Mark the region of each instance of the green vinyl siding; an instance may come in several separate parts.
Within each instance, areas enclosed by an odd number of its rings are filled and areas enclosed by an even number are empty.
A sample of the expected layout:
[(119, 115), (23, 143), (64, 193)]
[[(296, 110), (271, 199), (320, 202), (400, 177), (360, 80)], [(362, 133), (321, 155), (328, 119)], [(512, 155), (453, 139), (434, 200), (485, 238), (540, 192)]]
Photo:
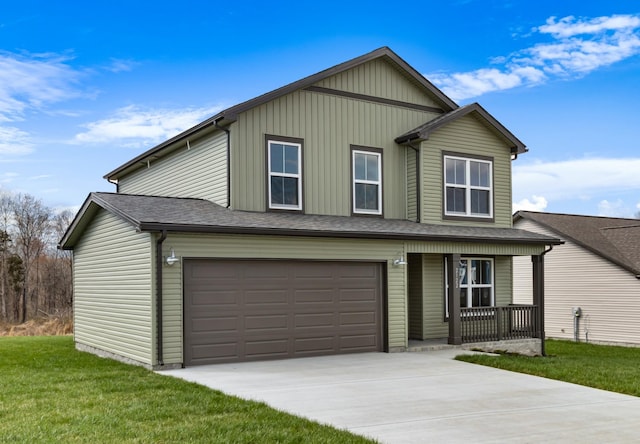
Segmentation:
[(137, 233), (130, 224), (104, 210), (100, 210), (74, 249), (74, 334), (76, 343), (126, 357), (147, 365), (152, 365), (153, 335), (153, 281), (151, 236), (147, 233)]
[(425, 93), (424, 87), (418, 85), (416, 81), (404, 74), (387, 61), (381, 59), (377, 59), (351, 69), (318, 82), (317, 86), (353, 93), (433, 107), (440, 108), (439, 104)]
[(206, 134), (203, 138), (188, 142), (183, 142), (184, 146), (168, 155), (157, 160), (152, 160), (146, 165), (132, 173), (119, 179), (118, 188), (119, 193), (177, 197), (186, 197), (206, 199), (224, 206), (227, 206), (227, 137), (225, 132), (219, 131)]
[(445, 315), (445, 301), (444, 260), (442, 255), (429, 254), (423, 256), (424, 319), (424, 339), (445, 338), (449, 336), (448, 323), (444, 321)]
[(232, 180), (232, 208), (255, 211), (266, 211), (266, 198), (265, 135), (293, 137), (303, 139), (303, 209), (308, 214), (351, 215), (351, 146), (378, 148), (383, 151), (383, 210), (385, 218), (407, 219), (406, 148), (398, 146), (393, 140), (399, 135), (436, 117), (440, 114), (363, 100), (309, 91), (296, 91), (240, 114), (231, 128), (232, 136), (231, 176)]
[[(390, 349), (405, 347), (407, 338), (406, 315), (405, 278), (406, 266), (392, 266), (392, 260), (402, 254), (403, 242), (388, 241), (358, 240), (265, 236), (178, 234), (170, 234), (163, 244), (163, 255), (168, 256), (172, 247), (178, 257), (185, 258), (282, 259), (373, 261), (387, 263), (385, 280), (387, 287), (387, 330)], [(182, 269), (181, 264), (163, 267), (164, 360), (166, 364), (182, 363)]]
[[(425, 223), (463, 225), (510, 227), (512, 223), (511, 202), (511, 160), (509, 148), (491, 131), (471, 115), (467, 115), (447, 125), (432, 133), (427, 141), (422, 142), (422, 156), (421, 171), (423, 180), (421, 196), (423, 207), (421, 221)], [(478, 221), (466, 219), (462, 220), (443, 219), (443, 152), (455, 153), (461, 155), (489, 157), (493, 159), (493, 182), (494, 222), (478, 219)]]

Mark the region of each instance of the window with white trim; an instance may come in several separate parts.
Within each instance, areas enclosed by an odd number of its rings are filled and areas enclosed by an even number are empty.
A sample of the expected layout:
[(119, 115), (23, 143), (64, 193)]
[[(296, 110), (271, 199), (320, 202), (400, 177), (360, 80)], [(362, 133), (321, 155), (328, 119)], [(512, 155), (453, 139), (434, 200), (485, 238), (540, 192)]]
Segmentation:
[(269, 204), (270, 209), (302, 210), (302, 188), (301, 157), (302, 145), (298, 143), (287, 142), (275, 140), (267, 140), (268, 157), (268, 182)]
[(488, 160), (475, 159), (444, 155), (445, 215), (450, 216), (479, 217), (493, 217), (492, 162)]
[(352, 150), (352, 166), (353, 188), (352, 192), (353, 210), (354, 213), (380, 215), (382, 214), (382, 154), (377, 152), (372, 151)]
[[(491, 307), (495, 306), (494, 276), (494, 261), (490, 258), (472, 258), (460, 258), (458, 281), (460, 288), (460, 308), (485, 307)], [(447, 294), (449, 286), (447, 269), (449, 265), (446, 257), (445, 260), (445, 311), (447, 318), (449, 311)]]

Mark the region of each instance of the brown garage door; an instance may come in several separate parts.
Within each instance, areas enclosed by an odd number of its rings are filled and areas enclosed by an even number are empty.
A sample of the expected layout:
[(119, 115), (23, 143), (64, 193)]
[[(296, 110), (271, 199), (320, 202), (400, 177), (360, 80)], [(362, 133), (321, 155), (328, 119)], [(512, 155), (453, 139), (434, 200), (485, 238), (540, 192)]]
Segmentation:
[(371, 351), (382, 351), (382, 266), (378, 263), (305, 261), (205, 260), (184, 260), (185, 333), (185, 365), (193, 365)]

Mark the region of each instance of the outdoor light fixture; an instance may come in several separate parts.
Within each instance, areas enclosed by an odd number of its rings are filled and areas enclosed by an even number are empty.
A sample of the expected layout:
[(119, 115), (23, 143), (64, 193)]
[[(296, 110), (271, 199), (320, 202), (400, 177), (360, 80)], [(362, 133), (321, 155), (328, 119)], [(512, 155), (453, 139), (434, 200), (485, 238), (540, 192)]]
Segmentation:
[(171, 250), (171, 255), (168, 257), (167, 257), (165, 261), (168, 266), (171, 266), (176, 263), (180, 261), (180, 259), (179, 258), (175, 256), (175, 252), (173, 248)]
[(408, 263), (404, 260), (404, 256), (401, 255), (397, 260), (396, 258), (393, 262), (393, 265), (396, 266), (406, 265)]

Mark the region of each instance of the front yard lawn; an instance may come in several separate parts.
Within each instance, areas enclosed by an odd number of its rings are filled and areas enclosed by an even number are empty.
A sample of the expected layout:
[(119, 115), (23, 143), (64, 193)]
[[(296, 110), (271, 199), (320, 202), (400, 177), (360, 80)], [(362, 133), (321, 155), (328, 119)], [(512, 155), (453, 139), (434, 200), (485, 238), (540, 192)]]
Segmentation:
[(546, 340), (546, 347), (547, 357), (530, 357), (506, 354), (497, 356), (481, 355), (463, 355), (455, 358), (459, 360), (548, 378), (635, 396), (640, 396), (640, 348), (598, 345), (585, 343), (555, 340)]
[(246, 401), (191, 383), (111, 360), (76, 351), (71, 337), (0, 337), (0, 442), (129, 443), (198, 443), (308, 443), (358, 443), (373, 442), (347, 432), (277, 411), (261, 403)]

